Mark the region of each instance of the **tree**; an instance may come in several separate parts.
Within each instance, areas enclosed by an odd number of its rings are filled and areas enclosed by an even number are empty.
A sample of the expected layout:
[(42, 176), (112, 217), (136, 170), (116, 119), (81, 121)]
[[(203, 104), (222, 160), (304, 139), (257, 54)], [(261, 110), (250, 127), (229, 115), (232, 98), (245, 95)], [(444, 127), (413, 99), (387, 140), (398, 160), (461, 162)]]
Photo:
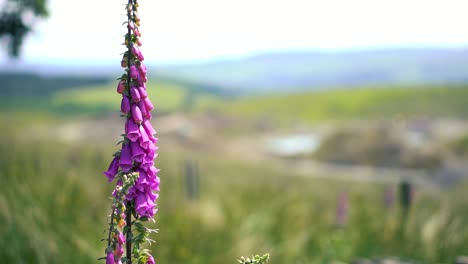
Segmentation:
[(0, 19), (0, 40), (7, 43), (8, 53), (11, 57), (19, 57), (21, 46), (26, 35), (32, 31), (32, 25), (37, 18), (46, 18), (48, 15), (48, 11), (46, 5), (46, 0), (7, 0), (1, 4)]

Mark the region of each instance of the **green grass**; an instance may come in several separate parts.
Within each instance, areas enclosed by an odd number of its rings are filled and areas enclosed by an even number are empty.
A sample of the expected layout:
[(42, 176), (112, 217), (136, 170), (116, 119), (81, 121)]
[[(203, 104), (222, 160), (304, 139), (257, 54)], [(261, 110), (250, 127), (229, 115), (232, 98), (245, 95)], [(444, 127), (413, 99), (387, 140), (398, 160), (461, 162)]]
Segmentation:
[[(466, 198), (466, 186), (433, 194), (418, 189), (415, 203), (403, 228), (398, 208), (384, 209), (382, 205), (383, 186), (367, 183), (338, 182), (300, 177), (275, 170), (265, 163), (249, 165), (214, 154), (181, 151), (162, 145), (156, 165), (161, 169), (161, 191), (155, 227), (161, 230), (154, 237), (158, 242), (151, 247), (158, 263), (204, 264), (209, 263), (234, 263), (240, 256), (266, 252), (271, 253), (271, 263), (329, 263), (333, 260), (348, 262), (360, 257), (391, 256), (418, 260), (424, 263), (453, 263), (456, 256), (465, 254), (468, 241), (468, 202)], [(12, 122), (10, 126), (4, 126), (0, 147), (0, 259), (6, 263), (94, 263), (103, 253), (105, 246), (100, 240), (103, 236), (110, 202), (107, 198), (110, 194), (112, 186), (101, 173), (107, 166), (115, 149), (113, 142), (89, 143), (64, 143), (26, 138), (25, 131), (18, 131)], [(186, 198), (182, 162), (186, 157), (198, 160), (200, 168), (200, 199), (192, 202)], [(347, 227), (337, 228), (334, 224), (336, 197), (343, 190), (348, 190), (350, 202), (350, 218)]]
[(208, 101), (198, 106), (198, 110), (202, 111), (210, 109), (244, 117), (252, 117), (261, 118), (268, 117), (280, 122), (301, 121), (313, 123), (322, 121), (333, 120), (356, 119), (403, 118), (418, 116), (465, 117), (468, 112), (468, 87), (364, 87), (362, 88), (339, 89), (266, 95), (242, 98), (230, 101)]

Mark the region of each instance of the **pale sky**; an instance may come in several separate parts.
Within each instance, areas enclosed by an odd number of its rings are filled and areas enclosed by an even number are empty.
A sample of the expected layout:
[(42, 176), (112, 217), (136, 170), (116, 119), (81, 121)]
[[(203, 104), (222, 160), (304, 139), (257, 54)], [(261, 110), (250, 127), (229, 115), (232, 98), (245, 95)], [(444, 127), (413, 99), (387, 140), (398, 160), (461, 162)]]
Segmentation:
[[(140, 11), (143, 52), (148, 61), (158, 63), (214, 59), (222, 57), (233, 57), (274, 50), (314, 49), (331, 50), (391, 47), (468, 47), (468, 0), (462, 0), (255, 0), (140, 0)], [(122, 41), (125, 28), (121, 24), (125, 21), (124, 0), (49, 0), (51, 15), (49, 19), (36, 25), (36, 32), (28, 38), (23, 49), (22, 61), (38, 63), (45, 62), (66, 63), (111, 62), (120, 60), (119, 54), (123, 51)]]

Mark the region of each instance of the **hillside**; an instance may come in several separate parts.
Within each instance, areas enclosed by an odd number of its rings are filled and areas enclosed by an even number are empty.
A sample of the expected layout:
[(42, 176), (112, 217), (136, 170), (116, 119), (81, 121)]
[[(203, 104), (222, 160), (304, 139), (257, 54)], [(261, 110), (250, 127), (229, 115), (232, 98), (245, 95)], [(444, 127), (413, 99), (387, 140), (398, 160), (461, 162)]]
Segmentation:
[(285, 91), (295, 87), (300, 90), (314, 89), (335, 86), (343, 86), (413, 84), (459, 84), (468, 82), (468, 50), (462, 49), (393, 49), (383, 50), (342, 51), (336, 52), (321, 52), (313, 51), (268, 53), (237, 59), (167, 67), (161, 67), (157, 70), (160, 76), (166, 76), (192, 82), (201, 82), (223, 88), (225, 90), (234, 90), (238, 92), (251, 93), (274, 91)]

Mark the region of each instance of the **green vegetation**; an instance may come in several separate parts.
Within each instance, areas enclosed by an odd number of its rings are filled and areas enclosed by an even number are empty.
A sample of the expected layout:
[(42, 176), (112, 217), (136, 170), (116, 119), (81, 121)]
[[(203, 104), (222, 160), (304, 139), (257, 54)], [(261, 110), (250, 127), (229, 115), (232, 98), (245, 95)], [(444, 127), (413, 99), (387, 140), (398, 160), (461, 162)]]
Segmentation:
[[(387, 209), (383, 207), (383, 186), (367, 183), (334, 182), (323, 179), (297, 177), (280, 173), (266, 164), (249, 165), (231, 160), (212, 153), (183, 153), (167, 146), (162, 146), (157, 166), (161, 168), (162, 185), (155, 228), (161, 229), (152, 248), (159, 263), (235, 263), (240, 255), (251, 255), (257, 252), (271, 252), (271, 263), (329, 263), (333, 260), (348, 262), (359, 257), (390, 256), (419, 260), (425, 263), (453, 263), (455, 257), (466, 253), (468, 241), (468, 206), (464, 188), (438, 193), (434, 193), (419, 189), (407, 221), (402, 220), (399, 208)], [(64, 144), (43, 139), (35, 140), (27, 136), (28, 131), (17, 131), (13, 122), (9, 128), (5, 127), (0, 142), (0, 231), (0, 259), (6, 263), (94, 263), (103, 253), (104, 226), (109, 209), (106, 197), (110, 194), (112, 186), (100, 172), (105, 170), (113, 150), (110, 140), (103, 140), (102, 145), (84, 142)], [(197, 157), (200, 167), (200, 200), (186, 199), (184, 176), (180, 175), (183, 156)], [(335, 225), (336, 198), (345, 189), (349, 195), (350, 214), (348, 224), (342, 228)]]
[(335, 89), (329, 90), (266, 95), (242, 98), (232, 101), (210, 101), (198, 106), (198, 110), (214, 110), (250, 118), (255, 117), (259, 118), (268, 117), (281, 122), (295, 121), (304, 122), (317, 122), (327, 120), (339, 120), (355, 118), (359, 119), (374, 118), (403, 118), (415, 116), (432, 117), (436, 116), (447, 117), (465, 117), (468, 113), (468, 87), (402, 87), (398, 88), (370, 87), (363, 88)]

